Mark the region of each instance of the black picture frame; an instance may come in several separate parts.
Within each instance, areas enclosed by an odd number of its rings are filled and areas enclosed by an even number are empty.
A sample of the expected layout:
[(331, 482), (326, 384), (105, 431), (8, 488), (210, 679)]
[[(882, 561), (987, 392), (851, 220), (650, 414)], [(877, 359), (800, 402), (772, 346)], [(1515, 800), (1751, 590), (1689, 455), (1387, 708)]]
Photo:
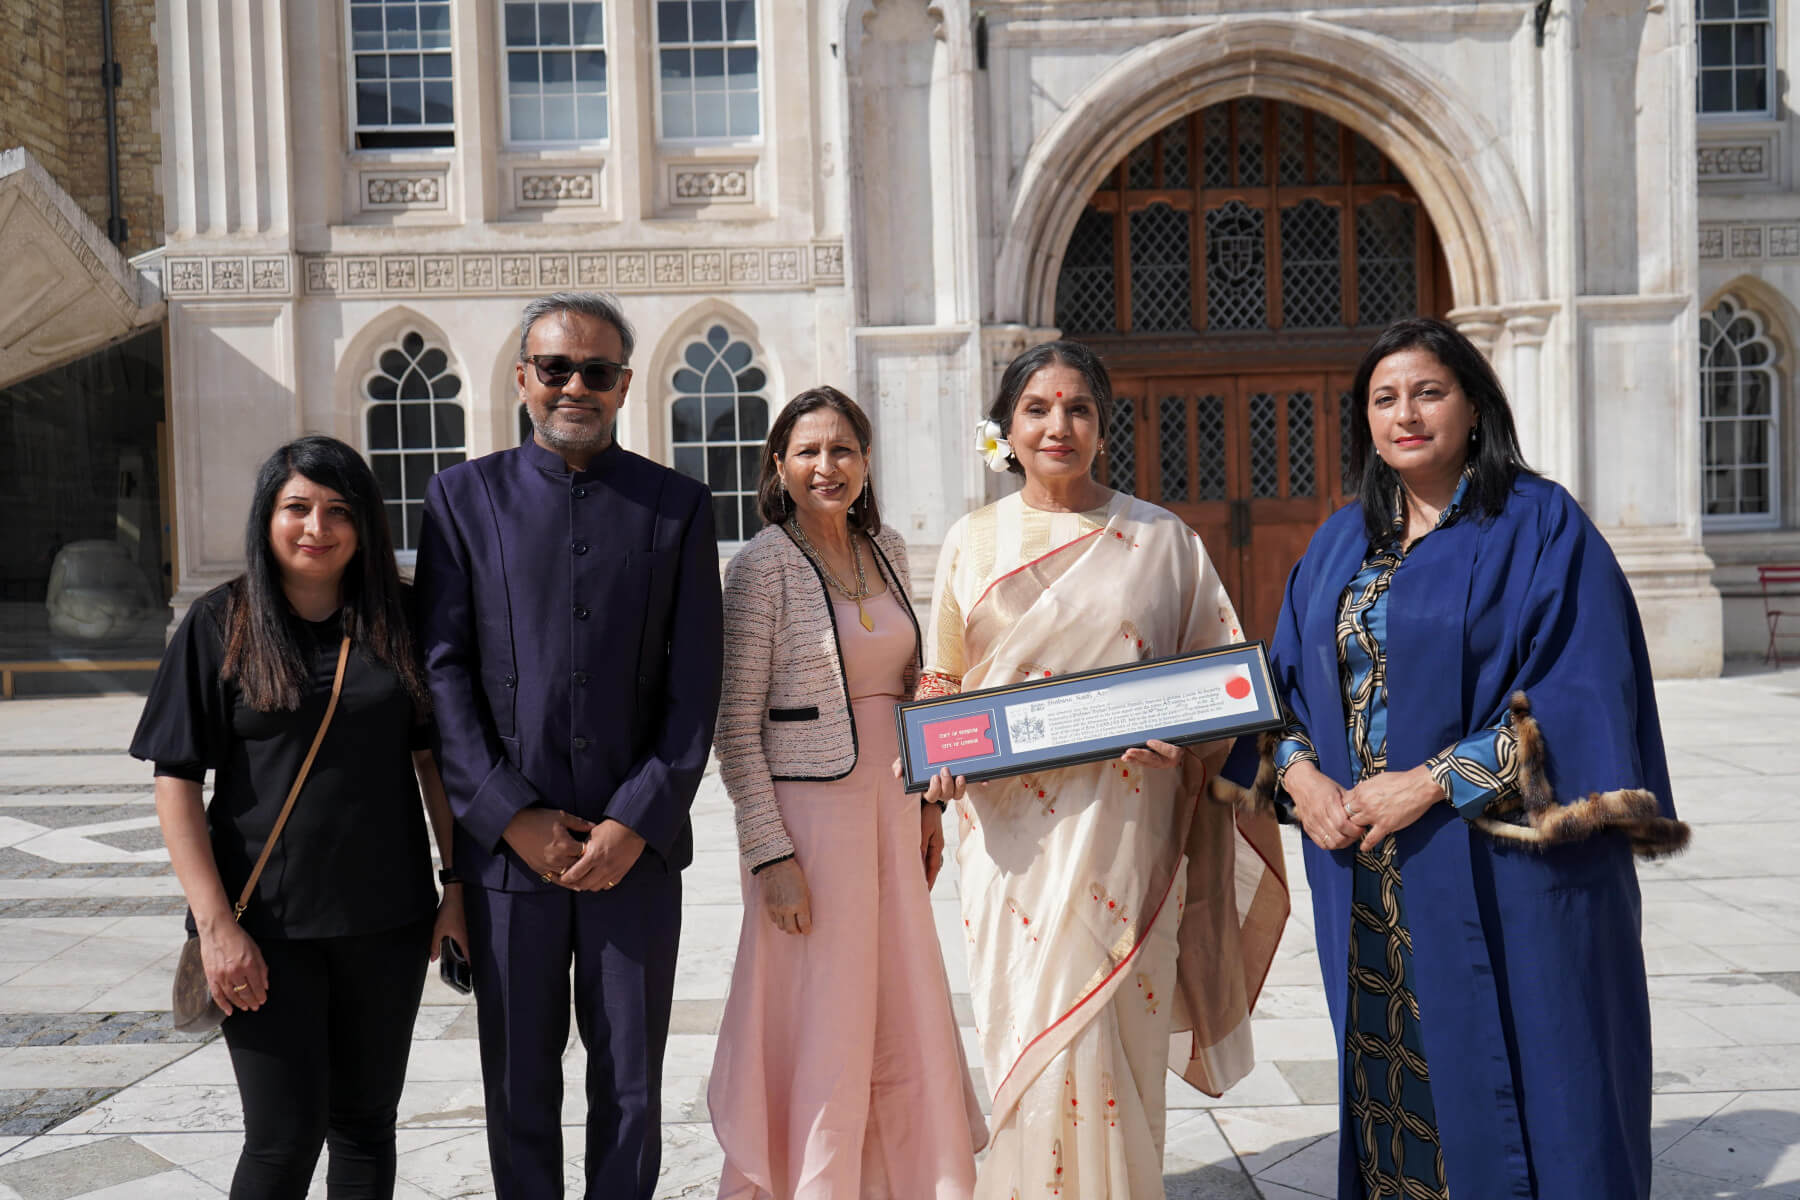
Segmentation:
[[(1283, 722), (1264, 643), (1259, 640), (951, 695), (899, 703), (895, 709), (905, 791), (921, 793), (942, 766), (973, 782), (1109, 759), (1153, 739), (1180, 745), (1226, 739), (1279, 728)], [(1072, 725), (1079, 714), (1106, 711), (1111, 704), (1169, 716), (1153, 702), (1161, 691), (1180, 709), (1179, 697), (1188, 696), (1195, 707), (1217, 702), (1224, 710), (1211, 715), (1105, 731), (1098, 736), (1068, 742), (1059, 726)], [(1236, 695), (1237, 681), (1248, 681), (1247, 694)]]

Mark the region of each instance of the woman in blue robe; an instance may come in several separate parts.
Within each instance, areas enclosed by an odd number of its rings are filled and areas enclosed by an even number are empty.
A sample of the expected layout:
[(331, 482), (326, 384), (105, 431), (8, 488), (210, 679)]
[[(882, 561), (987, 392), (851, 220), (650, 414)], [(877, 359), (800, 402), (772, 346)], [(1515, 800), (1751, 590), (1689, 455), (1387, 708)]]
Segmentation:
[(1608, 545), (1565, 489), (1532, 473), (1521, 458), (1508, 401), (1490, 367), (1470, 342), (1442, 321), (1406, 320), (1387, 329), (1357, 372), (1350, 462), (1359, 497), (1324, 523), (1290, 576), (1270, 659), (1291, 721), (1280, 733), (1241, 743), (1213, 791), (1222, 799), (1274, 804), (1303, 826), (1320, 962), (1340, 1051), (1339, 1197), (1577, 1200), (1649, 1196), (1651, 1039), (1635, 860), (1683, 849), (1689, 830), (1675, 819), (1646, 646), (1633, 597)]

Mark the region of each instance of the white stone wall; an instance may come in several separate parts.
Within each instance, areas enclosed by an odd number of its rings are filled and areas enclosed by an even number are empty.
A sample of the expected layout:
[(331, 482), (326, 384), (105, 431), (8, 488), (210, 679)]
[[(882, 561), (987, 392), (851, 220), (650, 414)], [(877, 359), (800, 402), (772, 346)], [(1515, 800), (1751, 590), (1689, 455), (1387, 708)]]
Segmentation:
[[(1728, 294), (1760, 316), (1780, 354), (1777, 365), (1781, 385), (1779, 509), (1774, 519), (1761, 529), (1708, 530), (1705, 547), (1717, 565), (1714, 577), (1724, 601), (1724, 641), (1728, 655), (1762, 657), (1768, 642), (1763, 598), (1755, 570), (1757, 563), (1800, 563), (1800, 307), (1800, 168), (1795, 110), (1781, 89), (1776, 115), (1762, 119), (1698, 118), (1697, 133), (1699, 299), (1703, 312)], [(1776, 78), (1783, 80), (1800, 60), (1800, 9), (1784, 0), (1774, 5)], [(1786, 642), (1785, 653), (1796, 657), (1800, 643)]]
[(692, 147), (657, 141), (649, 0), (608, 4), (612, 139), (577, 153), (512, 150), (501, 137), (499, 4), (477, 0), (455, 5), (457, 145), (453, 151), (350, 151), (343, 5), (274, 0), (251, 13), (224, 0), (166, 0), (162, 28), (173, 400), (177, 426), (182, 602), (234, 566), (237, 515), (255, 457), (299, 429), (324, 429), (360, 443), (356, 384), (371, 351), (407, 319), (447, 345), (465, 378), (472, 452), (509, 443), (515, 423), (509, 379), (511, 325), (524, 298), (563, 285), (617, 289), (640, 328), (639, 375), (622, 434), (633, 447), (666, 456), (665, 371), (677, 340), (717, 316), (762, 348), (776, 400), (816, 381), (848, 385), (875, 416), (883, 507), (912, 542), (921, 586), (947, 524), (1003, 486), (965, 447), (1005, 359), (1052, 330), (1056, 273), (1072, 223), (1103, 172), (1147, 133), (1207, 104), (1248, 94), (1313, 106), (1364, 134), (1408, 174), (1445, 247), (1457, 321), (1492, 353), (1512, 391), (1531, 460), (1573, 489), (1615, 543), (1636, 587), (1660, 670), (1683, 675), (1718, 670), (1721, 621), (1698, 514), (1694, 70), (1692, 5), (1671, 0), (1594, 0), (1553, 6), (1540, 45), (1531, 0), (1362, 0), (1301, 5), (1283, 0), (761, 0), (763, 136), (738, 143)]

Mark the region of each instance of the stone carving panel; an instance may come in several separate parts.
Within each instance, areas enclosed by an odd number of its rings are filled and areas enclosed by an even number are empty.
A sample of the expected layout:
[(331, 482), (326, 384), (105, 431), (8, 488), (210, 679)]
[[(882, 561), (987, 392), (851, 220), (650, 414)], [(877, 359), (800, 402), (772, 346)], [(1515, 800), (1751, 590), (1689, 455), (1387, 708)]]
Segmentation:
[(446, 206), (446, 180), (444, 174), (366, 174), (362, 176), (362, 206), (365, 211), (422, 210), (443, 210)]
[(516, 203), (523, 208), (591, 207), (600, 205), (601, 190), (598, 170), (564, 171), (520, 171), (514, 173)]
[(1734, 143), (1702, 144), (1697, 148), (1697, 175), (1700, 182), (1743, 182), (1766, 181), (1772, 178), (1770, 166), (1771, 146), (1765, 141)]

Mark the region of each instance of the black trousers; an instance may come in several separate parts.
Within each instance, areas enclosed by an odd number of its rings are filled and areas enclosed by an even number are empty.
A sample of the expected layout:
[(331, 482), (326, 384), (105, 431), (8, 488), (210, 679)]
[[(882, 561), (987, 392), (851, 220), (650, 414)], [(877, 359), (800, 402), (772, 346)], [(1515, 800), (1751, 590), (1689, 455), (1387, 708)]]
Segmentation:
[(230, 1200), (304, 1200), (322, 1144), (329, 1139), (328, 1196), (333, 1200), (388, 1200), (395, 1190), (395, 1122), (428, 958), (432, 918), (374, 934), (319, 939), (258, 941), (269, 972), (269, 997), (259, 1011), (233, 1013), (222, 1026), (244, 1109), (245, 1142), (231, 1186)]
[(660, 1102), (663, 1056), (668, 1034), (681, 918), (681, 878), (648, 850), (617, 886), (607, 891), (572, 892), (559, 888), (514, 893), (469, 886), (467, 900), (491, 1160), (498, 1200), (561, 1200), (564, 1194), (562, 1127), (563, 1057), (572, 1006), (587, 1055), (585, 1200), (652, 1200), (659, 1176), (662, 1131)]

